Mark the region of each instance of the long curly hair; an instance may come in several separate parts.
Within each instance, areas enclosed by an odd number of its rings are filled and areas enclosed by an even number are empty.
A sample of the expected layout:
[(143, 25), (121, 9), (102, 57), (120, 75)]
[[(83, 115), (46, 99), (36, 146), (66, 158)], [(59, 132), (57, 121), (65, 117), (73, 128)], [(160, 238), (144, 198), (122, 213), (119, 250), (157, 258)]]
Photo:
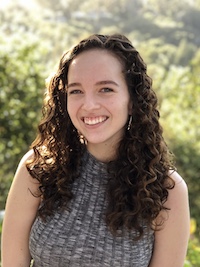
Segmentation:
[(43, 118), (38, 128), (39, 132), (31, 147), (34, 151), (34, 158), (27, 163), (27, 168), (32, 177), (38, 180), (40, 184), (38, 196), (42, 196), (42, 203), (38, 212), (39, 216), (45, 220), (49, 216), (53, 215), (58, 208), (64, 209), (68, 208), (68, 203), (73, 197), (71, 188), (75, 179), (79, 176), (78, 172), (85, 146), (84, 141), (72, 123), (67, 110), (67, 96), (66, 87), (68, 83), (68, 70), (71, 62), (78, 54), (91, 49), (102, 49), (108, 51), (118, 58), (122, 65), (125, 78), (133, 105), (132, 112), (132, 121), (129, 130), (125, 129), (123, 137), (116, 152), (116, 159), (108, 163), (109, 179), (107, 189), (108, 204), (105, 219), (107, 226), (115, 236), (122, 227), (130, 230), (135, 229), (138, 233), (138, 238), (142, 237), (143, 231), (142, 222), (144, 221), (151, 228), (160, 211), (169, 209), (164, 205), (168, 197), (168, 190), (174, 188), (174, 182), (169, 176), (169, 171), (174, 168), (171, 155), (162, 135), (162, 128), (159, 122), (159, 112), (157, 108), (157, 97), (152, 88), (151, 78), (147, 74), (147, 67), (139, 53), (125, 36), (119, 34), (111, 35), (103, 35), (95, 34), (83, 40), (62, 56), (58, 69), (49, 82), (43, 108)]

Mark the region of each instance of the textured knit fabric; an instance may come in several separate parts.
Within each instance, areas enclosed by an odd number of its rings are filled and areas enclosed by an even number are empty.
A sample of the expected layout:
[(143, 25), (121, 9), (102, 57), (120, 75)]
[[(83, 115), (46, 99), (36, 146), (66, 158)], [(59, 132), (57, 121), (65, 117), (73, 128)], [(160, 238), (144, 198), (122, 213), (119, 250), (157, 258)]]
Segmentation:
[(84, 156), (80, 177), (74, 182), (73, 187), (74, 197), (70, 203), (70, 207), (71, 211), (58, 212), (45, 223), (39, 218), (36, 219), (32, 227), (29, 244), (32, 257), (34, 261), (34, 267), (104, 267), (148, 267), (152, 254), (154, 239), (154, 233), (150, 231), (144, 226), (145, 233), (142, 239), (136, 242), (132, 240), (130, 234), (135, 235), (133, 230), (131, 234), (126, 231), (122, 237), (114, 237), (107, 228), (104, 219), (105, 210), (107, 205), (106, 196), (106, 185), (108, 178), (106, 164), (98, 161), (90, 154), (87, 151)]

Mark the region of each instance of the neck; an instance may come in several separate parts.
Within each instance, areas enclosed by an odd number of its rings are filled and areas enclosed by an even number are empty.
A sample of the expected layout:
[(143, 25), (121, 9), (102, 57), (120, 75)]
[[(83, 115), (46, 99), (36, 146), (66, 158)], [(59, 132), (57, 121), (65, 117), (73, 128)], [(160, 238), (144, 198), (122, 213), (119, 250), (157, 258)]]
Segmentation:
[(91, 154), (98, 160), (106, 163), (110, 161), (115, 159), (116, 157), (116, 146), (109, 146), (105, 144), (101, 145), (103, 144), (93, 145), (95, 144), (87, 144), (87, 148), (90, 153)]

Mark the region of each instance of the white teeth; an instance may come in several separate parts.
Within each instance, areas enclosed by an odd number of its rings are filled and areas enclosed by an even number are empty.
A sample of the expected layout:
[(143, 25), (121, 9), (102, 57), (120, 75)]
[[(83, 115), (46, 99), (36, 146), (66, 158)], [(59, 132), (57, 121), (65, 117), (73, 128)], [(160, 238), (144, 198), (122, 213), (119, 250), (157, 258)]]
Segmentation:
[(85, 121), (83, 122), (89, 125), (94, 125), (102, 122), (106, 120), (106, 116), (102, 116), (100, 117), (91, 118), (89, 117), (84, 117), (83, 121)]

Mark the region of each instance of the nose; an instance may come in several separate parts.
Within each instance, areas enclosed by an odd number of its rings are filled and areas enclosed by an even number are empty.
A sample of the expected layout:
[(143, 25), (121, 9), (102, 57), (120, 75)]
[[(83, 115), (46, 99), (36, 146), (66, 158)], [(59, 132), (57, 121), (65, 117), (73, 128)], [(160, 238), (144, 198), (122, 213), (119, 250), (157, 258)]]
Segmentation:
[(99, 109), (100, 107), (100, 105), (98, 97), (94, 94), (85, 94), (84, 98), (83, 99), (83, 103), (82, 108), (87, 111), (96, 110), (94, 109)]

